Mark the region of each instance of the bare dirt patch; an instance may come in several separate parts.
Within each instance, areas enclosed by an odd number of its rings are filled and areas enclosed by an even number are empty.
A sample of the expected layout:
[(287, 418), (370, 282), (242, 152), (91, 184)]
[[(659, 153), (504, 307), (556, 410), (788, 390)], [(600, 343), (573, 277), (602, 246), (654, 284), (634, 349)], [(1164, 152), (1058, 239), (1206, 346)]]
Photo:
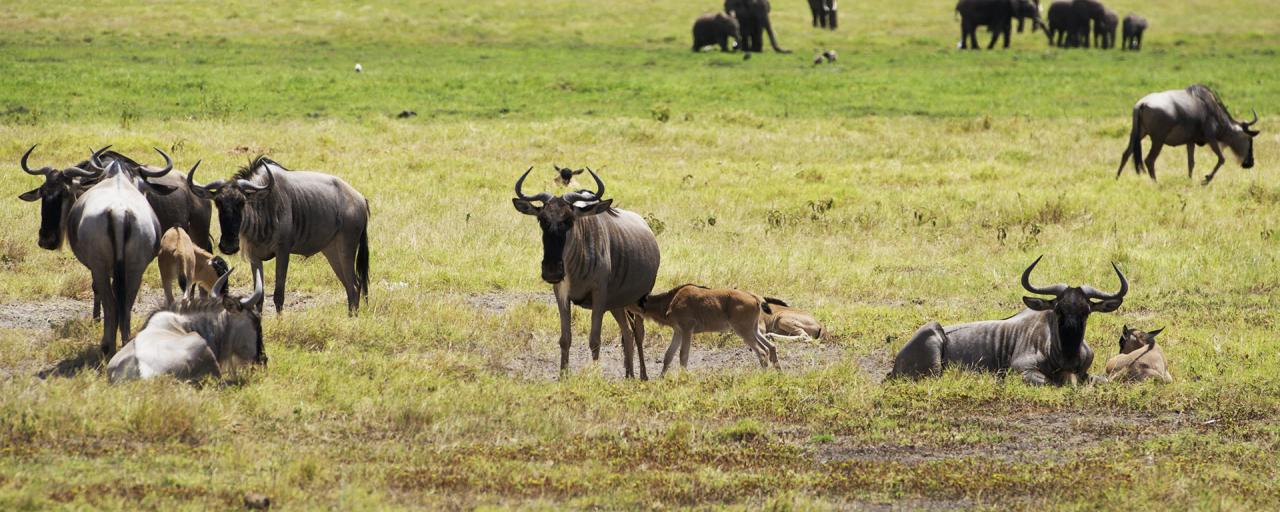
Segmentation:
[(503, 292), (492, 292), (470, 293), (462, 296), (463, 300), (470, 306), (487, 314), (498, 315), (507, 313), (518, 306), (530, 302), (538, 302), (547, 304), (555, 307), (555, 302), (553, 296), (549, 291), (536, 292), (501, 291)]
[[(532, 340), (530, 352), (514, 355), (497, 363), (498, 369), (513, 377), (552, 380), (559, 378), (559, 349), (556, 339)], [(744, 346), (717, 348), (699, 347), (696, 336), (690, 354), (687, 371), (696, 372), (743, 371), (759, 371), (760, 367), (755, 355)], [(844, 346), (828, 344), (786, 343), (778, 345), (779, 363), (783, 372), (803, 372), (832, 365), (847, 356)], [(570, 349), (570, 372), (599, 371), (609, 378), (620, 378), (624, 376), (621, 340), (616, 338), (602, 343), (599, 364), (593, 364), (587, 342), (584, 338)], [(645, 359), (650, 378), (657, 378), (662, 368), (662, 359), (669, 340), (649, 335), (645, 348)], [(672, 363), (672, 371), (678, 371), (678, 356)]]

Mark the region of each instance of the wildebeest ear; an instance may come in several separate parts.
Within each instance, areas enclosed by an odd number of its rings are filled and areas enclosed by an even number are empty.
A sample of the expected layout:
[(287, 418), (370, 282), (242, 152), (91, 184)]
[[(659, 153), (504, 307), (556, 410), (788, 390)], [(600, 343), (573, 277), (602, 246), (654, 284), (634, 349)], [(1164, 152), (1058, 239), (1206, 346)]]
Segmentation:
[(598, 201), (582, 207), (575, 207), (579, 216), (587, 216), (609, 211), (611, 209), (612, 199), (606, 199), (608, 200)]
[(579, 175), (583, 173), (585, 169), (579, 169), (571, 172), (574, 175)]
[(1260, 131), (1257, 130), (1245, 129), (1245, 133), (1249, 135), (1251, 137), (1255, 137), (1259, 135)]
[(40, 187), (24, 193), (18, 196), (22, 201), (32, 202), (40, 199)]
[(1122, 305), (1123, 301), (1122, 299), (1109, 299), (1094, 303), (1091, 303), (1091, 310), (1094, 312), (1106, 313), (1111, 312), (1117, 309)]
[(1036, 311), (1043, 311), (1050, 310), (1054, 307), (1052, 301), (1041, 299), (1042, 298), (1024, 296), (1023, 299), (1024, 304), (1029, 308)]
[(516, 210), (523, 214), (530, 215), (536, 215), (540, 212), (540, 207), (533, 205), (530, 201), (513, 197), (513, 204)]
[(1147, 335), (1153, 339), (1165, 329), (1161, 328), (1156, 330), (1148, 332)]

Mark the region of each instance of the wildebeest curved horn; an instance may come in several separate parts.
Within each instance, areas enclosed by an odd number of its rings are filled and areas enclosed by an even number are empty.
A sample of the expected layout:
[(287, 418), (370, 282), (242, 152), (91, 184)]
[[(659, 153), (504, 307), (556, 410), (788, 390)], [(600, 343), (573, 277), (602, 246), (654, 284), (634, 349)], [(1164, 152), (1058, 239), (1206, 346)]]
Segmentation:
[(1028, 267), (1024, 271), (1021, 278), (1021, 284), (1026, 290), (1034, 294), (1047, 295), (1051, 295), (1056, 296), (1061, 294), (1067, 288), (1065, 284), (1057, 284), (1042, 288), (1037, 288), (1030, 283), (1030, 276), (1033, 270), (1044, 256), (1041, 255)]
[(223, 296), (227, 283), (229, 277), (234, 270), (234, 268), (232, 268), (216, 280), (211, 290), (211, 293), (214, 298), (219, 298)]
[(50, 171), (46, 169), (33, 170), (28, 167), (28, 160), (29, 156), (38, 144), (35, 144), (28, 149), (20, 159), (20, 165), (23, 171), (32, 175), (45, 175)]
[(274, 185), (274, 176), (269, 166), (264, 163), (263, 166), (266, 172), (266, 185), (257, 185), (246, 179), (240, 179), (236, 180), (236, 185), (241, 189), (247, 189), (257, 191), (263, 191), (270, 190)]
[(158, 178), (164, 176), (172, 170), (173, 166), (173, 162), (170, 156), (158, 148), (152, 147), (157, 152), (164, 158), (166, 163), (165, 168), (155, 171), (150, 171), (143, 167), (139, 167), (137, 170), (140, 175), (146, 178)]
[(597, 186), (598, 190), (595, 194), (597, 199), (603, 199), (605, 191), (605, 186), (602, 181), (594, 171), (589, 167), (587, 167), (586, 170), (591, 175)]
[(100, 155), (112, 146), (108, 145), (95, 151), (92, 151), (91, 156), (89, 160), (90, 166), (96, 170), (105, 170), (105, 166), (101, 162), (99, 159), (99, 155)]
[(530, 166), (522, 176), (517, 181), (515, 185), (515, 191), (517, 198), (528, 201), (547, 201), (551, 199), (551, 195), (545, 192), (541, 192), (533, 196), (527, 196), (522, 193), (522, 184), (534, 167)]
[(107, 170), (102, 164), (98, 157), (102, 153), (112, 146), (108, 145), (95, 151), (92, 151), (90, 159), (88, 161), (88, 170), (77, 167), (73, 167), (63, 170), (64, 175), (75, 178), (92, 178), (100, 175)]
[(262, 277), (260, 273), (255, 272), (253, 277), (254, 283), (254, 291), (251, 296), (241, 299), (240, 303), (243, 308), (256, 308), (259, 303), (261, 303), (264, 298), (264, 287)]
[(1255, 109), (1251, 109), (1253, 118), (1253, 120), (1249, 122), (1243, 123), (1242, 124), (1243, 127), (1248, 128), (1250, 127), (1258, 121), (1258, 116)]
[(225, 184), (225, 180), (217, 180), (205, 185), (200, 185), (194, 182), (194, 173), (200, 164), (199, 160), (187, 174), (187, 182), (189, 187), (193, 189), (198, 188), (202, 189), (211, 194), (216, 194)]
[(1098, 300), (1122, 299), (1127, 293), (1129, 286), (1128, 280), (1113, 261), (1112, 266), (1120, 281), (1120, 290), (1114, 294), (1108, 294), (1088, 286), (1082, 286), (1082, 291), (1087, 297)]

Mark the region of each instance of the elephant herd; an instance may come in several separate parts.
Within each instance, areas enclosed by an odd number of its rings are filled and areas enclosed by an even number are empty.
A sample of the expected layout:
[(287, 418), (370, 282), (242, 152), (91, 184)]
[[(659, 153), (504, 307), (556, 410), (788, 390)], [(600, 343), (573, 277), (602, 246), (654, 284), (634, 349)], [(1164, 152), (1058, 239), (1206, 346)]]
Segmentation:
[(1117, 30), (1123, 26), (1123, 42), (1121, 50), (1140, 50), (1143, 35), (1148, 25), (1146, 19), (1134, 14), (1126, 15), (1122, 24), (1117, 14), (1097, 0), (1055, 0), (1047, 10), (1047, 23), (1040, 18), (1040, 0), (959, 0), (955, 9), (961, 20), (961, 49), (977, 49), (976, 28), (986, 26), (993, 37), (986, 48), (992, 49), (999, 38), (1003, 35), (1003, 47), (1008, 48), (1013, 19), (1017, 20), (1019, 34), (1023, 31), (1024, 21), (1029, 18), (1032, 23), (1032, 31), (1043, 29), (1050, 45), (1062, 48), (1091, 47), (1102, 49), (1115, 48)]

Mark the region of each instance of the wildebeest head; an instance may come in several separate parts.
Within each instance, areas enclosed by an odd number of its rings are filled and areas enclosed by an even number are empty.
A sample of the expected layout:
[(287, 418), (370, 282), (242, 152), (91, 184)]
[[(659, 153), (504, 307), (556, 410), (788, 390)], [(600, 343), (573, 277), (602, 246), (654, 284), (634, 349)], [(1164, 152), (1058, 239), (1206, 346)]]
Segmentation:
[(557, 180), (564, 186), (569, 186), (574, 176), (582, 174), (585, 169), (579, 169), (575, 170), (570, 168), (561, 168), (556, 165), (553, 165), (558, 174)]
[[(557, 196), (544, 192), (531, 196), (523, 195), (522, 184), (532, 169), (531, 166), (517, 181), (515, 187), (516, 196), (513, 200), (514, 207), (521, 213), (536, 216), (542, 231), (544, 254), (541, 266), (541, 276), (544, 281), (555, 284), (563, 280), (565, 273), (563, 258), (564, 247), (577, 219), (609, 211), (613, 199), (601, 200), (606, 189), (599, 177), (590, 168), (586, 168), (597, 185), (597, 192), (582, 190)], [(536, 206), (533, 202), (541, 202), (543, 206)]]
[(263, 283), (258, 276), (254, 276), (254, 291), (249, 297), (237, 297), (227, 292), (227, 282), (232, 269), (228, 269), (214, 284), (207, 299), (196, 295), (197, 286), (192, 285), (184, 295), (183, 300), (176, 303), (169, 309), (173, 312), (187, 317), (194, 330), (211, 343), (220, 362), (232, 359), (259, 364), (267, 364), (263, 343), (261, 321), (257, 306), (264, 300)]
[(79, 194), (85, 189), (86, 181), (98, 178), (98, 173), (78, 167), (71, 167), (60, 170), (45, 166), (35, 170), (29, 167), (28, 158), (37, 145), (33, 145), (21, 158), (20, 163), (21, 169), (31, 175), (44, 176), (45, 182), (37, 188), (19, 195), (20, 199), (28, 202), (41, 201), (41, 224), (39, 230), (38, 246), (45, 249), (55, 250), (60, 248), (64, 238), (66, 217)]
[(1256, 110), (1252, 112), (1253, 116), (1253, 120), (1249, 122), (1237, 122), (1238, 130), (1230, 130), (1231, 135), (1227, 142), (1234, 153), (1241, 158), (1241, 164), (1243, 168), (1248, 169), (1254, 167), (1253, 140), (1261, 132), (1252, 128), (1258, 121)]
[(1162, 332), (1163, 328), (1148, 332), (1130, 328), (1129, 326), (1125, 325), (1122, 330), (1122, 334), (1119, 340), (1120, 354), (1126, 354), (1147, 347), (1154, 347), (1156, 342), (1156, 336)]
[(1054, 296), (1051, 300), (1034, 297), (1024, 297), (1023, 300), (1028, 308), (1038, 311), (1053, 311), (1057, 319), (1058, 332), (1065, 342), (1079, 343), (1083, 338), (1088, 317), (1092, 312), (1106, 313), (1114, 311), (1121, 305), (1128, 290), (1128, 280), (1113, 262), (1113, 268), (1120, 280), (1120, 290), (1113, 294), (1104, 293), (1090, 286), (1070, 287), (1064, 284), (1057, 284), (1046, 287), (1037, 287), (1031, 284), (1030, 275), (1043, 256), (1041, 256), (1026, 269), (1022, 275), (1021, 282), (1024, 289), (1033, 294)]
[[(108, 145), (92, 153), (87, 163), (88, 168), (95, 173), (97, 177), (105, 178), (123, 173), (126, 179), (142, 193), (146, 195), (167, 195), (175, 191), (176, 187), (149, 181), (167, 175), (173, 168), (173, 162), (169, 155), (158, 148), (152, 148), (165, 159), (165, 167), (157, 170), (151, 169), (124, 158), (114, 158), (104, 164), (100, 156), (112, 146)], [(193, 168), (198, 167), (198, 161)]]
[[(245, 206), (248, 201), (267, 196), (274, 187), (274, 176), (268, 166), (269, 160), (259, 156), (235, 174), (230, 181), (218, 180), (201, 186), (194, 181), (194, 167), (187, 177), (189, 188), (199, 197), (213, 200), (218, 212), (221, 235), (219, 242), (219, 250), (225, 254), (231, 255), (237, 253), (240, 247), (239, 241)], [(255, 170), (261, 168), (266, 180), (265, 185), (257, 185), (251, 181)]]

